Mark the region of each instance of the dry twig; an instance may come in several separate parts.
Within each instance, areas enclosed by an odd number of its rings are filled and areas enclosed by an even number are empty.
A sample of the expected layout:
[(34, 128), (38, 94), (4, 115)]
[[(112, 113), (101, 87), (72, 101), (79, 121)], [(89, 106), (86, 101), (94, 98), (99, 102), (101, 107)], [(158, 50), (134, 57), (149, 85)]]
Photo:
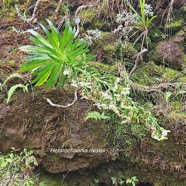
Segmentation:
[[(90, 8), (94, 6), (92, 5), (83, 5), (81, 6), (76, 10), (75, 15), (75, 19), (78, 19), (79, 18), (79, 14), (81, 10), (85, 8)], [(76, 39), (78, 37), (80, 30), (80, 25), (79, 27), (80, 22), (78, 21), (76, 22), (77, 26), (77, 27), (74, 39)]]
[(54, 14), (54, 20), (57, 20), (58, 18), (59, 11), (62, 5), (63, 1), (64, 0), (60, 0)]
[(133, 73), (134, 73), (138, 66), (140, 61), (140, 57), (146, 52), (149, 51), (147, 49), (143, 49), (142, 51), (138, 53), (136, 58), (134, 67), (132, 69), (129, 74), (129, 79), (130, 77)]

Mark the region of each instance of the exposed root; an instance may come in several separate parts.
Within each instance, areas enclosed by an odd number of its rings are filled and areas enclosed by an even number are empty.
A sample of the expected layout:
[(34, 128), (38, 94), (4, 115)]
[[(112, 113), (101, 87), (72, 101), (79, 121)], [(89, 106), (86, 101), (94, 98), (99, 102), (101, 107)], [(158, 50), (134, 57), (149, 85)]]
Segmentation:
[(148, 51), (148, 50), (144, 48), (145, 49), (141, 50), (142, 51), (138, 53), (136, 58), (134, 67), (132, 69), (129, 74), (129, 79), (130, 77), (133, 73), (134, 73), (138, 66), (140, 61), (140, 57), (146, 52)]
[(35, 20), (36, 14), (37, 9), (38, 11), (39, 4), (40, 4), (42, 0), (37, 0), (36, 4), (35, 5), (34, 10), (32, 16), (30, 20), (31, 21)]
[(75, 104), (75, 103), (77, 100), (78, 99), (77, 94), (78, 89), (76, 89), (74, 94), (74, 98), (73, 102), (66, 105), (62, 105), (53, 103), (49, 98), (46, 98), (47, 102), (52, 106), (62, 108), (66, 108), (70, 107)]
[(81, 10), (85, 8), (90, 8), (94, 6), (92, 5), (84, 5), (80, 6), (76, 11), (75, 14), (75, 18), (77, 26), (77, 27), (74, 39), (76, 39), (78, 37), (80, 30), (80, 25), (79, 27), (80, 21), (81, 20), (77, 21), (78, 17), (79, 19), (79, 14)]
[(63, 1), (64, 0), (60, 0), (54, 14), (54, 20), (57, 20), (58, 18), (59, 11), (62, 5)]

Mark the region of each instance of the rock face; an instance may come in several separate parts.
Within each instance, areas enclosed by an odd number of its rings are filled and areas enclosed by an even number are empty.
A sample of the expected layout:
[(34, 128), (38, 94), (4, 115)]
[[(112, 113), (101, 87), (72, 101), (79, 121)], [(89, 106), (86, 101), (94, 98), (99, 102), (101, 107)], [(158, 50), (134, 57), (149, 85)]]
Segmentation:
[(156, 48), (156, 54), (155, 54), (159, 61), (160, 59), (161, 63), (173, 68), (180, 69), (182, 69), (184, 65), (184, 53), (183, 53), (181, 48), (179, 44), (173, 40), (168, 40), (170, 41), (164, 41), (159, 44)]
[(157, 46), (155, 52), (155, 60), (160, 61), (161, 61), (161, 63), (173, 68), (177, 69), (179, 70), (184, 68), (186, 64), (184, 53), (185, 48), (184, 43), (185, 36), (186, 34), (184, 30), (184, 29), (177, 33), (172, 37), (169, 40), (160, 42)]
[[(178, 186), (182, 186), (182, 179), (185, 179), (185, 167), (186, 163), (185, 156), (185, 139), (186, 123), (185, 116), (177, 113), (171, 113), (163, 119), (163, 125), (166, 129), (170, 129), (171, 133), (168, 140), (163, 142), (159, 142), (152, 140), (148, 137), (139, 142), (129, 134), (129, 139), (133, 141), (131, 146), (124, 146), (119, 149), (113, 150), (108, 150), (112, 145), (112, 141), (115, 136), (114, 131), (109, 133), (109, 138), (106, 138), (107, 134), (106, 125), (101, 122), (89, 121), (89, 122), (84, 119), (89, 111), (94, 109), (92, 103), (83, 100), (79, 100), (71, 107), (66, 110), (50, 106), (44, 98), (48, 97), (55, 102), (65, 104), (70, 102), (73, 98), (73, 91), (50, 91), (38, 89), (34, 91), (35, 95), (34, 100), (31, 94), (18, 92), (14, 95), (9, 107), (1, 102), (0, 123), (0, 152), (9, 152), (13, 147), (18, 150), (25, 148), (35, 149), (36, 155), (40, 163), (49, 173), (56, 173), (70, 171), (78, 171), (83, 169), (96, 167), (100, 172), (101, 167), (105, 167), (105, 170), (110, 169), (117, 171), (123, 171), (123, 176), (126, 177), (125, 171), (129, 172), (129, 176), (135, 175), (142, 180), (150, 182), (159, 185), (167, 183), (172, 186), (179, 181)], [(146, 175), (147, 169), (153, 176), (150, 177)], [(172, 178), (171, 183), (167, 180), (167, 176)], [(161, 180), (158, 179), (159, 175), (161, 177), (164, 176)], [(122, 143), (126, 144), (124, 139)], [(107, 178), (110, 179), (108, 173)], [(100, 180), (103, 178), (100, 175)], [(121, 140), (119, 136), (118, 141)]]
[[(11, 151), (12, 148), (19, 149), (28, 148), (35, 149), (38, 156), (46, 170), (53, 173), (77, 170), (81, 168), (89, 167), (97, 165), (100, 163), (105, 161), (108, 157), (105, 153), (93, 152), (87, 153), (89, 152), (83, 153), (86, 149), (99, 149), (105, 146), (105, 137), (104, 128), (102, 124), (98, 122), (94, 122), (90, 123), (85, 121), (86, 114), (91, 110), (92, 104), (80, 99), (74, 106), (69, 109), (60, 109), (49, 105), (43, 97), (55, 97), (59, 97), (54, 100), (62, 103), (69, 102), (73, 99), (73, 91), (70, 93), (63, 91), (63, 93), (57, 92), (47, 92), (39, 93), (36, 89), (35, 93), (35, 97), (34, 101), (31, 95), (23, 94), (19, 91), (19, 95), (15, 96), (15, 101), (12, 101), (13, 105), (7, 106), (4, 104), (0, 104), (0, 152), (6, 152)], [(65, 149), (71, 149), (71, 151), (65, 151)]]

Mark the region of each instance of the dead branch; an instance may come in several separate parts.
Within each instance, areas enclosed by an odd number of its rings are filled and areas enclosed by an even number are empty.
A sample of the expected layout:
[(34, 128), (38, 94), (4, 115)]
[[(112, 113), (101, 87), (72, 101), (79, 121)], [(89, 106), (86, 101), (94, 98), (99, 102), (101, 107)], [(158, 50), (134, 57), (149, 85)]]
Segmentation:
[(66, 21), (68, 18), (68, 16), (66, 14), (61, 20), (59, 24), (58, 25), (57, 30), (60, 30), (61, 29), (63, 25)]
[(136, 58), (134, 67), (132, 69), (129, 74), (129, 79), (130, 77), (133, 73), (134, 73), (138, 66), (140, 61), (140, 57), (146, 52), (149, 50), (146, 49), (142, 49), (144, 50), (140, 50), (142, 51), (138, 53)]
[(53, 103), (49, 98), (46, 98), (46, 101), (52, 106), (62, 108), (66, 108), (70, 107), (75, 104), (75, 103), (77, 100), (78, 99), (77, 94), (78, 89), (76, 89), (74, 94), (74, 98), (73, 102), (66, 105), (62, 105)]
[(64, 0), (60, 0), (54, 14), (54, 20), (57, 20), (58, 18), (59, 11), (62, 5), (63, 1)]
[(35, 5), (33, 13), (31, 18), (30, 21), (33, 21), (35, 19), (36, 15), (36, 11), (38, 10), (39, 4), (40, 4), (42, 0), (37, 0), (36, 4)]

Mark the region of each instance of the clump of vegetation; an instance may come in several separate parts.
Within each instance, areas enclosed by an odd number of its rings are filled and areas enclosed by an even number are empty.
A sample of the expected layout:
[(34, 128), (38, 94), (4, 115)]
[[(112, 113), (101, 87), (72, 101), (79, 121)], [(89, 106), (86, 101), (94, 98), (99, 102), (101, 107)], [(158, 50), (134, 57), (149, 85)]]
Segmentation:
[(10, 99), (14, 93), (18, 88), (20, 88), (24, 91), (22, 92), (28, 92), (28, 89), (29, 83), (26, 83), (22, 75), (21, 75), (17, 73), (13, 73), (15, 74), (11, 74), (3, 83), (4, 84), (0, 84), (0, 90), (2, 93), (4, 88), (6, 91), (6, 86), (8, 81), (14, 78), (18, 78), (22, 80), (23, 81), (25, 82), (23, 83), (16, 84), (12, 86), (11, 86), (9, 90), (7, 92), (7, 103), (9, 103)]
[[(159, 126), (156, 119), (152, 115), (152, 114), (133, 101), (130, 97), (130, 86), (127, 74), (125, 78), (119, 78), (108, 73), (102, 74), (97, 69), (89, 67), (88, 63), (92, 58), (91, 54), (87, 54), (88, 50), (86, 42), (78, 38), (74, 41), (75, 33), (67, 23), (63, 34), (61, 37), (58, 31), (48, 19), (49, 25), (51, 29), (51, 33), (43, 26), (41, 26), (48, 38), (48, 41), (35, 31), (31, 30), (29, 32), (35, 36), (30, 39), (36, 46), (22, 46), (20, 49), (29, 53), (32, 56), (25, 58), (28, 62), (21, 67), (21, 72), (30, 71), (36, 76), (32, 83), (36, 83), (36, 86), (40, 86), (44, 84), (48, 87), (57, 86), (64, 86), (66, 81), (78, 90), (80, 88), (82, 97), (89, 100), (92, 100), (99, 109), (103, 111), (108, 111), (112, 114), (117, 115), (120, 119), (120, 124), (122, 125), (127, 123), (134, 124), (145, 124), (147, 130), (151, 132), (153, 139), (162, 140), (166, 139), (168, 131)], [(56, 106), (49, 101), (47, 101), (52, 105)], [(75, 97), (77, 99), (76, 91), (75, 93)], [(74, 105), (76, 99), (73, 102)]]
[(40, 183), (36, 183), (36, 180), (32, 178), (33, 171), (36, 166), (38, 166), (37, 160), (36, 159), (33, 154), (33, 150), (29, 151), (25, 149), (19, 154), (17, 154), (12, 152), (8, 154), (0, 154), (0, 183), (3, 185), (16, 185), (29, 186), (33, 186), (37, 185), (40, 186), (44, 186), (46, 185), (42, 182)]
[(156, 16), (154, 16), (153, 10), (151, 5), (148, 4), (147, 5), (145, 0), (141, 0), (139, 1), (140, 7), (140, 13), (137, 12), (128, 0), (125, 1), (129, 7), (131, 11), (127, 11), (125, 10), (121, 13), (117, 14), (116, 18), (116, 22), (119, 24), (118, 28), (114, 30), (114, 33), (120, 32), (122, 37), (124, 37), (127, 41), (131, 38), (132, 38), (136, 35), (138, 36), (134, 42), (134, 44), (139, 40), (141, 39), (141, 50), (142, 50), (144, 46), (144, 41), (146, 44), (147, 49), (148, 47), (148, 32), (151, 25)]

